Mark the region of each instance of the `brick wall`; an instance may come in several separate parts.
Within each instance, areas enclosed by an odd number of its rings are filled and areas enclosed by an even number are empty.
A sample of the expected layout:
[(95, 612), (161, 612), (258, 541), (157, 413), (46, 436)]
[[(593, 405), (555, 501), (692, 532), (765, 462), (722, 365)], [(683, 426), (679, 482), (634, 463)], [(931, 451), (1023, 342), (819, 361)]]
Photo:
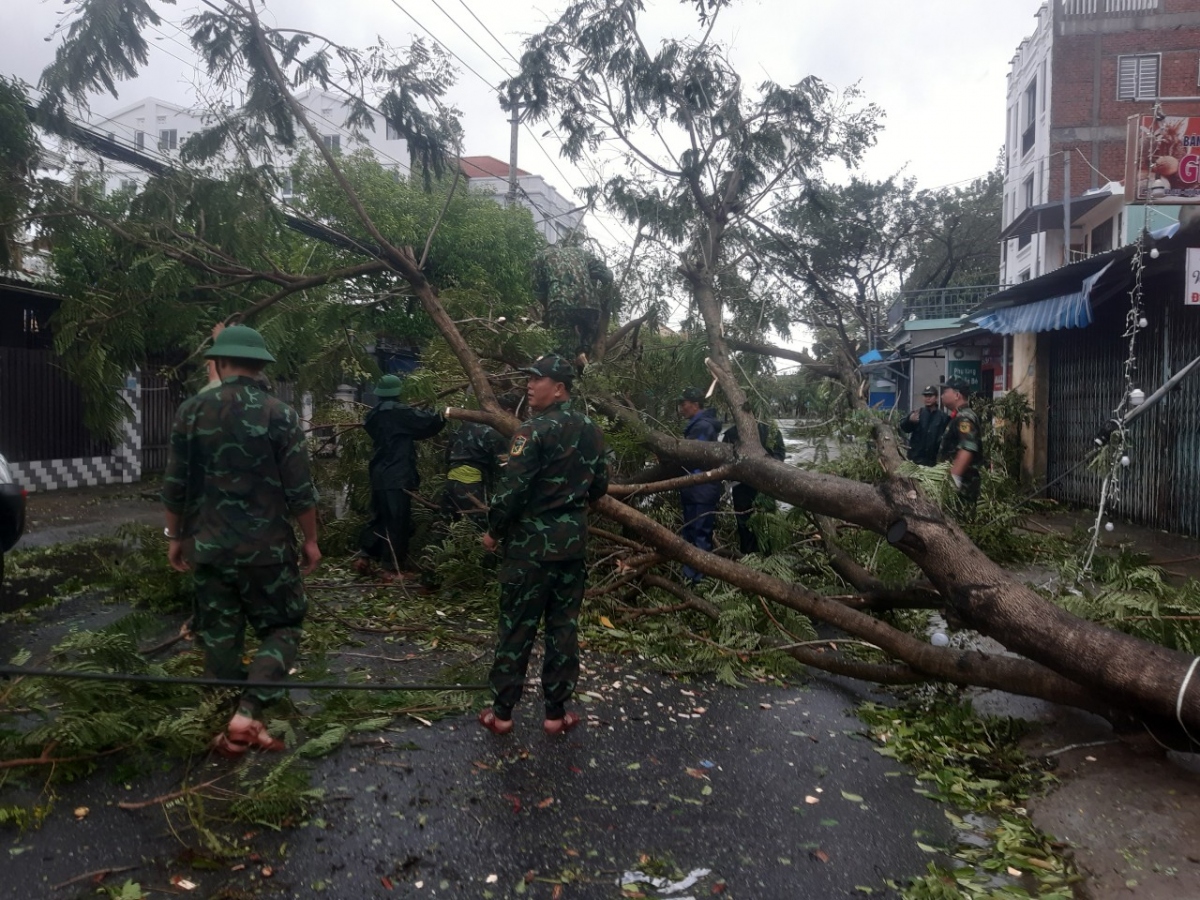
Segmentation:
[[(1200, 70), (1200, 17), (1195, 0), (1164, 0), (1161, 14), (1120, 19), (1073, 20), (1056, 30), (1051, 57), (1051, 155), (1049, 197), (1055, 200), (1063, 195), (1061, 150), (1074, 151), (1071, 164), (1071, 192), (1074, 197), (1109, 180), (1124, 180), (1126, 122), (1129, 116), (1151, 111), (1151, 102), (1117, 100), (1118, 58), (1123, 55), (1161, 53), (1160, 94), (1164, 96), (1200, 96), (1197, 83)], [(1200, 115), (1200, 101), (1163, 103), (1167, 115)]]

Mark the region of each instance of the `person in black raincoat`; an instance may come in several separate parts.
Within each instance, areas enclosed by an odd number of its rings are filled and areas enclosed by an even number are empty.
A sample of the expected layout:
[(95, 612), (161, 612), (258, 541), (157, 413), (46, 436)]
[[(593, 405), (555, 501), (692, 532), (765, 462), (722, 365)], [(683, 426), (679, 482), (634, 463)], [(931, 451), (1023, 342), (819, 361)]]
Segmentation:
[(360, 553), (355, 562), (355, 569), (364, 574), (370, 570), (372, 560), (380, 564), (386, 576), (395, 577), (405, 571), (411, 530), (411, 492), (415, 492), (420, 483), (415, 442), (433, 437), (444, 428), (446, 421), (439, 413), (414, 408), (397, 400), (403, 383), (397, 376), (387, 375), (380, 380), (375, 389), (378, 402), (366, 416), (364, 426), (376, 449), (369, 465), (372, 517), (360, 536)]

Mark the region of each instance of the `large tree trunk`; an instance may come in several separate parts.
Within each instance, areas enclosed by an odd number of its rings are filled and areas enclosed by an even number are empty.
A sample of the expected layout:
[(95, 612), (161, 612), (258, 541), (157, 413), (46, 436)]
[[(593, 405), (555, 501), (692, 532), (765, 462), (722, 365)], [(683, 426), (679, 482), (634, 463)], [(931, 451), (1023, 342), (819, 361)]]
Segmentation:
[[(714, 467), (732, 462), (730, 479), (744, 482), (762, 492), (820, 515), (856, 524), (882, 536), (890, 536), (898, 548), (917, 564), (953, 611), (967, 624), (1062, 678), (1055, 680), (1001, 678), (987, 685), (1096, 709), (1098, 705), (1168, 721), (1175, 718), (1178, 697), (1192, 663), (1192, 657), (1078, 618), (1037, 595), (988, 558), (910, 482), (895, 478), (880, 487), (800, 470), (766, 457), (736, 458), (728, 447), (654, 435), (651, 442), (685, 465)], [(805, 609), (795, 605), (795, 592), (785, 599), (776, 586), (764, 595), (869, 640), (926, 674), (961, 683), (983, 684), (971, 667), (957, 667), (958, 678), (937, 659), (941, 652), (922, 644), (920, 653), (905, 641), (879, 644), (877, 627), (893, 630), (866, 615), (873, 625), (809, 598)], [(743, 587), (764, 582), (729, 567), (737, 564), (706, 554), (643, 525), (639, 535), (665, 555)], [(1184, 695), (1180, 711), (1183, 723), (1194, 732), (1200, 732), (1200, 683)], [(1068, 701), (1066, 685), (1087, 695)], [(623, 511), (623, 524), (634, 527)], [(609, 515), (613, 506), (600, 508)]]

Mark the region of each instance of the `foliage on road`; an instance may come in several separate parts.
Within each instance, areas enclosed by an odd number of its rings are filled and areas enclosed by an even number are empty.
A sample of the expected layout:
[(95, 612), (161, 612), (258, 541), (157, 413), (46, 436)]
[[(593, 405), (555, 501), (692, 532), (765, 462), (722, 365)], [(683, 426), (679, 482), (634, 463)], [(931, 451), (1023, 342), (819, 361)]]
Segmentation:
[(1023, 804), (1030, 796), (1048, 789), (1055, 781), (1042, 760), (1030, 760), (1017, 745), (1027, 726), (1016, 719), (976, 715), (968, 701), (943, 691), (932, 691), (897, 708), (871, 703), (860, 706), (859, 716), (870, 725), (880, 753), (916, 768), (919, 793), (972, 815), (961, 816), (948, 808), (945, 813), (964, 838), (957, 846), (944, 849), (959, 862), (952, 868), (931, 862), (929, 873), (902, 887), (905, 900), (1004, 900), (1021, 897), (1039, 897), (1045, 900), (1072, 900), (1072, 885), (1082, 880), (1063, 851), (1065, 846), (1039, 831), (1031, 822)]

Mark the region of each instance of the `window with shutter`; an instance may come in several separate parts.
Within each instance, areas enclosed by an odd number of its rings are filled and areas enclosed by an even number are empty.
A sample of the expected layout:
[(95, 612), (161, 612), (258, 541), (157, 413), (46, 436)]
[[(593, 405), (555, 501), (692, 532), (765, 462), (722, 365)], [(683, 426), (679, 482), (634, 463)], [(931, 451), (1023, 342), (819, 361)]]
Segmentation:
[(1118, 57), (1118, 75), (1117, 98), (1128, 100), (1143, 100), (1156, 98), (1159, 93), (1160, 56), (1157, 54), (1124, 56)]

